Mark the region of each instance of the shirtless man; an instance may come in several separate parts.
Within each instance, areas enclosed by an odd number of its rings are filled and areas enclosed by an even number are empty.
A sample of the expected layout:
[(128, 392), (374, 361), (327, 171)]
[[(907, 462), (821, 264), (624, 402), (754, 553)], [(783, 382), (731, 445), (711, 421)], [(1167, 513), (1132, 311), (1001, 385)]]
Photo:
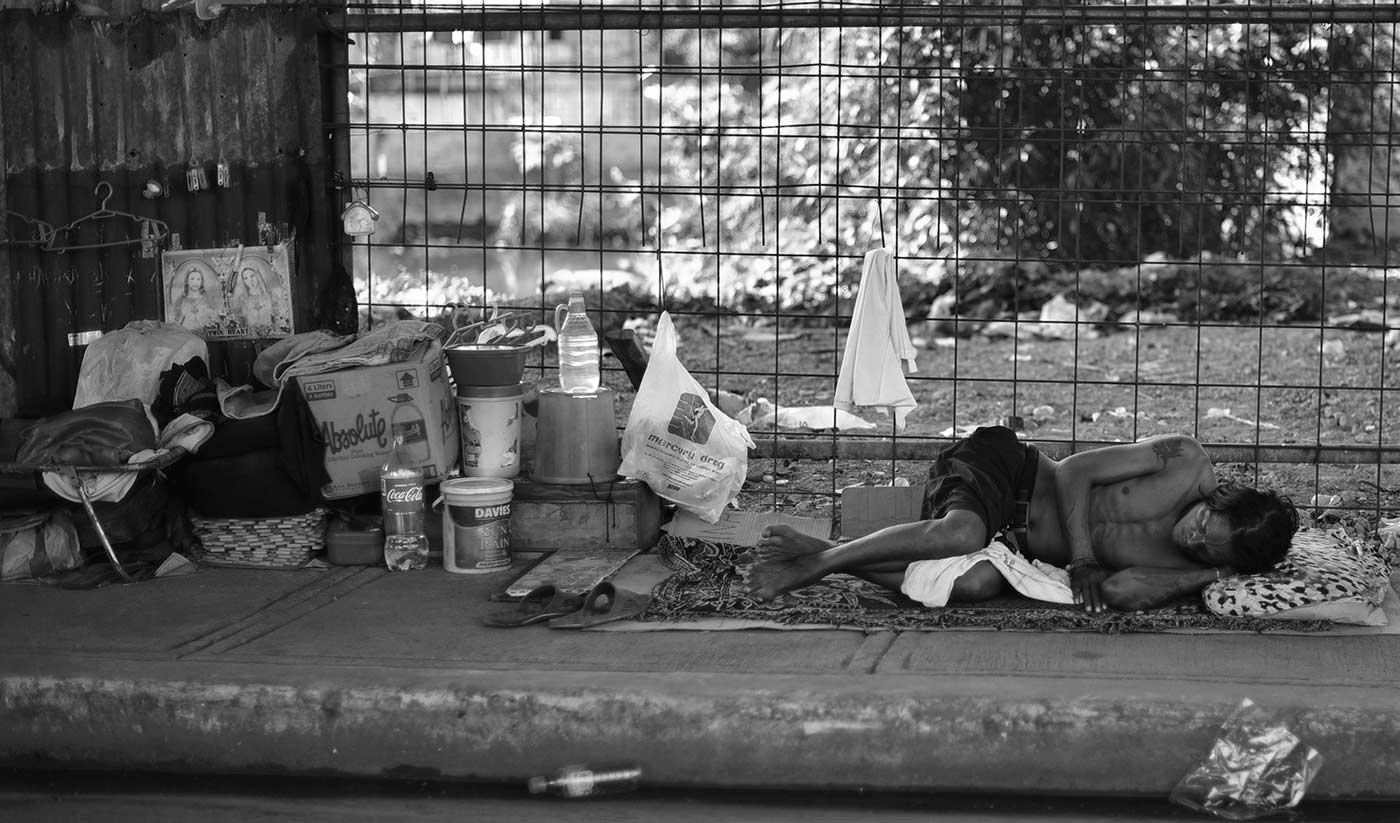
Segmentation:
[[(1004, 427), (984, 427), (942, 452), (931, 471), (923, 521), (892, 526), (842, 544), (808, 537), (780, 524), (766, 529), (756, 551), (759, 561), (750, 569), (747, 586), (751, 595), (765, 602), (836, 572), (850, 573), (900, 592), (910, 563), (970, 554), (983, 548), (1004, 529), (1026, 558), (1069, 568), (1074, 601), (1089, 611), (1147, 609), (1198, 591), (1226, 575), (1265, 571), (1282, 559), (1299, 524), (1293, 503), (1271, 491), (1219, 484), (1208, 456), (1196, 439), (1179, 435), (1158, 436), (1136, 443), (1102, 447), (1054, 461)], [(966, 602), (991, 598), (1001, 592), (1006, 581), (988, 560), (975, 564), (954, 583), (951, 599)]]

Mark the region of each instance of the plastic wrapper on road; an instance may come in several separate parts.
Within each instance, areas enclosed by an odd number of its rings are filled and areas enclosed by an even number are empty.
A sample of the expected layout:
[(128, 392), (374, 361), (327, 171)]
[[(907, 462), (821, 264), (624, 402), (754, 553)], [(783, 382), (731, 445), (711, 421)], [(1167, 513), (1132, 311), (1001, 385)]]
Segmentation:
[(1276, 721), (1247, 697), (1225, 723), (1208, 756), (1179, 782), (1169, 795), (1172, 802), (1228, 820), (1253, 820), (1289, 811), (1300, 803), (1310, 782), (1322, 764), (1322, 757), (1316, 750), (1306, 745), (1284, 725)]

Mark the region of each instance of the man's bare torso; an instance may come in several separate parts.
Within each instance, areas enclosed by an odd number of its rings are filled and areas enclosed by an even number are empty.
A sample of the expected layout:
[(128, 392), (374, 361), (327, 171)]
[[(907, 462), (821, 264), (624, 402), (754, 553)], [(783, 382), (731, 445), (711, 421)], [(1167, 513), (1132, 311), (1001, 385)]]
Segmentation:
[[(1182, 554), (1172, 541), (1172, 530), (1185, 508), (1203, 498), (1202, 484), (1213, 484), (1213, 477), (1203, 478), (1199, 466), (1183, 461), (1169, 462), (1163, 470), (1155, 474), (1092, 487), (1088, 511), (1092, 544), (1097, 558), (1109, 570), (1118, 570), (1132, 566), (1191, 567), (1195, 565)], [(1029, 511), (1028, 551), (1031, 557), (1055, 565), (1063, 566), (1070, 561), (1070, 549), (1062, 528), (1054, 480), (1059, 463), (1042, 454)]]

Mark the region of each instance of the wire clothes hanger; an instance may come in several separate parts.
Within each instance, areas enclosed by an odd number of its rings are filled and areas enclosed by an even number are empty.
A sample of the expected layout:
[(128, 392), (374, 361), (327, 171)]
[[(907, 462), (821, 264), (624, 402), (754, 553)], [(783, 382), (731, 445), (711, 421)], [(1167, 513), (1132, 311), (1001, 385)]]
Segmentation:
[[(61, 253), (66, 251), (141, 244), (157, 244), (170, 235), (169, 226), (162, 220), (107, 208), (107, 204), (114, 192), (110, 183), (102, 181), (95, 187), (94, 194), (102, 199), (98, 209), (65, 225), (50, 231), (43, 249)], [(59, 244), (58, 238), (84, 224), (119, 218), (136, 221), (140, 230), (138, 236), (119, 239), (87, 243)]]
[(0, 215), (11, 217), (21, 221), (28, 225), (33, 233), (32, 237), (26, 239), (12, 238), (0, 244), (44, 246), (48, 241), (53, 231), (52, 226), (46, 222), (0, 206)]

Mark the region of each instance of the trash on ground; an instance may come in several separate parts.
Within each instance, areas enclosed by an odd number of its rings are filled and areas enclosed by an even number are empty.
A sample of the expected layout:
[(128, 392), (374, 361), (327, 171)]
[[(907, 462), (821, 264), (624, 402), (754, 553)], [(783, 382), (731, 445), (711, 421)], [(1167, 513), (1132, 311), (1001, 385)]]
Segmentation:
[(1043, 338), (1067, 340), (1078, 339), (1092, 339), (1100, 336), (1100, 332), (1090, 324), (1103, 321), (1109, 312), (1106, 306), (1096, 301), (1088, 301), (1085, 306), (1081, 307), (1061, 294), (1054, 297), (1042, 306), (1039, 323), (1034, 327), (1036, 333)]
[(888, 481), (880, 480), (870, 480), (862, 482), (853, 483), (843, 487), (837, 491), (842, 491), (853, 488), (900, 488), (912, 486), (909, 479), (901, 476), (898, 476)]
[(160, 565), (154, 572), (153, 577), (159, 577), (175, 576), (195, 573), (199, 570), (196, 565), (183, 555), (177, 552), (172, 552)]
[(1124, 419), (1135, 418), (1143, 420), (1150, 420), (1151, 416), (1146, 411), (1129, 412), (1125, 406), (1119, 406), (1112, 409), (1092, 412), (1089, 416), (1089, 422), (1097, 422), (1102, 418), (1106, 417)]
[(632, 791), (638, 788), (642, 772), (640, 767), (632, 762), (597, 766), (581, 765), (566, 765), (553, 775), (531, 777), (527, 783), (531, 794), (545, 794), (568, 798), (581, 798), (607, 794), (615, 794)]
[(1176, 785), (1169, 796), (1171, 802), (1229, 820), (1253, 820), (1296, 807), (1302, 800), (1307, 787), (1321, 765), (1322, 757), (1316, 750), (1306, 745), (1284, 725), (1275, 721), (1251, 699), (1246, 698), (1222, 726), (1220, 733), (1207, 757)]
[(858, 416), (830, 405), (801, 407), (778, 407), (766, 399), (760, 398), (737, 414), (735, 419), (752, 429), (783, 428), (858, 430), (876, 429), (876, 424), (869, 422)]
[(1380, 518), (1377, 534), (1385, 548), (1390, 549), (1400, 547), (1400, 517)]
[(1219, 418), (1226, 419), (1252, 426), (1256, 426), (1262, 429), (1278, 429), (1279, 425), (1256, 421), (1234, 415), (1231, 409), (1227, 408), (1210, 408), (1207, 412), (1207, 418)]

